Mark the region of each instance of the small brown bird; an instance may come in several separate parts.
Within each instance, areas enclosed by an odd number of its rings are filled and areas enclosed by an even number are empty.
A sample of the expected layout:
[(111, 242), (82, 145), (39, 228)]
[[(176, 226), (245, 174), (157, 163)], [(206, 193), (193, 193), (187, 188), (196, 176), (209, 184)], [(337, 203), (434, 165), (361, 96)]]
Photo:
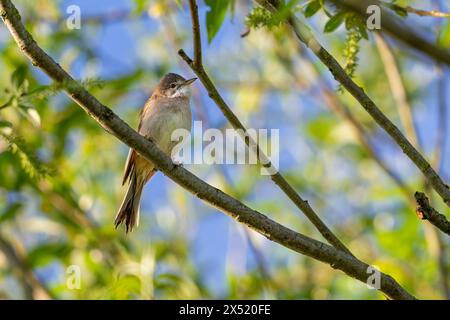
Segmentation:
[[(173, 73), (169, 73), (163, 77), (151, 96), (145, 104), (140, 116), (140, 120), (138, 128), (139, 133), (152, 141), (164, 152), (170, 156), (173, 147), (179, 143), (171, 139), (172, 132), (177, 129), (182, 129), (191, 130), (191, 126), (192, 118), (189, 99), (190, 95), (189, 85), (197, 79), (195, 78), (187, 80), (181, 76)], [(116, 229), (121, 223), (125, 222), (126, 232), (130, 232), (137, 226), (139, 221), (140, 201), (143, 187), (156, 172), (155, 166), (137, 153), (134, 150), (130, 149), (126, 164), (122, 185), (129, 181), (128, 190), (117, 214), (115, 220)]]

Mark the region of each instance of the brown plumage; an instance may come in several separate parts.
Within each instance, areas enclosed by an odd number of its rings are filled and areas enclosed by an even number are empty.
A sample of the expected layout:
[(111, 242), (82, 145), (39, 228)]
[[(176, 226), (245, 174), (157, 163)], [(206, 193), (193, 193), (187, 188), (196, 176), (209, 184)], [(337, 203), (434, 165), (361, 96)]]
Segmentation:
[[(186, 80), (177, 74), (169, 73), (163, 77), (151, 96), (146, 103), (140, 115), (140, 120), (138, 128), (138, 132), (145, 137), (152, 140), (165, 153), (170, 156), (173, 148), (179, 141), (171, 141), (172, 132), (177, 129), (185, 129), (190, 131), (191, 127), (191, 112), (189, 102), (189, 91), (188, 87), (195, 79)], [(138, 224), (139, 220), (139, 214), (140, 200), (144, 186), (156, 172), (156, 168), (153, 164), (142, 157), (133, 150), (130, 150), (126, 163), (122, 185), (129, 181), (128, 189), (115, 219), (115, 227), (117, 228), (120, 224), (125, 223), (127, 233), (133, 230)]]

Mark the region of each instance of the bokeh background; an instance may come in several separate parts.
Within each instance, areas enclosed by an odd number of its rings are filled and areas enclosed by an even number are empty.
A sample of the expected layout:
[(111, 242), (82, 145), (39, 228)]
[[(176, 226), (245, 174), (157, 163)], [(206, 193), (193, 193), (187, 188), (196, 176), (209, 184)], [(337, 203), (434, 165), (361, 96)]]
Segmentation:
[[(131, 234), (113, 228), (113, 219), (126, 189), (121, 186), (122, 170), (129, 149), (107, 133), (22, 55), (5, 27), (0, 25), (0, 193), (0, 297), (7, 299), (204, 299), (383, 299), (382, 295), (339, 271), (273, 243), (205, 204), (159, 172), (145, 188), (142, 201), (140, 227)], [(435, 299), (448, 298), (448, 239), (417, 217), (411, 191), (427, 189), (421, 175), (401, 151), (348, 94), (341, 92), (325, 67), (295, 41), (284, 27), (253, 29), (247, 34), (246, 17), (253, 8), (251, 1), (235, 0), (216, 36), (208, 43), (205, 19), (209, 6), (199, 0), (199, 8), (205, 66), (222, 95), (247, 127), (280, 129), (280, 171), (359, 258), (394, 276), (405, 288), (420, 298)], [(162, 75), (168, 72), (176, 72), (188, 78), (194, 75), (176, 52), (181, 48), (192, 54), (191, 21), (186, 1), (156, 0), (76, 0), (62, 1), (38, 0), (34, 1), (15, 1), (29, 30), (42, 47), (101, 101), (133, 126), (137, 126), (139, 111)], [(446, 181), (450, 181), (450, 157), (448, 100), (449, 96), (448, 73), (428, 58), (386, 37), (397, 63), (413, 115), (420, 147)], [(319, 234), (268, 177), (260, 175), (257, 166), (229, 165), (187, 165), (186, 168), (203, 179), (290, 228), (321, 240)], [(369, 33), (369, 40), (361, 39), (354, 79), (402, 130), (403, 119), (393, 95), (373, 33)], [(323, 9), (311, 17), (303, 18), (327, 49), (344, 65), (348, 59), (347, 33), (343, 25), (332, 32), (323, 33), (328, 18)], [(193, 85), (192, 107), (194, 120), (202, 120), (204, 128), (228, 129), (229, 125), (200, 83)], [(421, 33), (443, 46), (450, 46), (450, 20), (409, 15), (404, 19)], [(402, 188), (386, 173), (361, 144), (352, 125), (333, 108), (332, 104), (345, 106), (362, 126), (375, 153), (407, 186)], [(422, 1), (397, 1), (398, 5), (446, 11), (450, 9), (447, 1)], [(67, 7), (75, 4), (81, 8), (81, 30), (66, 27)], [(80, 289), (69, 287), (70, 266), (77, 266), (81, 273)], [(428, 192), (436, 208), (448, 214), (439, 198)], [(296, 12), (302, 18), (308, 1), (297, 1)]]

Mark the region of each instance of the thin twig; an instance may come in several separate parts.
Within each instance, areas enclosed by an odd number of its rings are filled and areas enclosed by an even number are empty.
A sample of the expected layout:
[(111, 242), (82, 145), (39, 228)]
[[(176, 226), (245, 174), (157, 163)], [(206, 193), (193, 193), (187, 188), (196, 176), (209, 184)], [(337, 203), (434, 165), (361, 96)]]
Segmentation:
[[(406, 135), (412, 142), (416, 148), (421, 149), (420, 142), (414, 123), (412, 108), (409, 103), (404, 85), (396, 60), (392, 51), (382, 34), (374, 33), (378, 50), (382, 59), (385, 71), (395, 102), (399, 109), (400, 118), (405, 129)], [(438, 258), (439, 274), (442, 279), (444, 296), (448, 297), (449, 292), (447, 283), (446, 260), (445, 251), (443, 248), (444, 244), (438, 230), (433, 226), (431, 231), (436, 239), (438, 250)], [(442, 111), (440, 79), (438, 85), (438, 105), (439, 109), (438, 124), (438, 137), (436, 140), (436, 147), (432, 159), (433, 165), (439, 169), (440, 165), (440, 154), (442, 143), (441, 138), (446, 135), (441, 132), (442, 123), (445, 123), (445, 109)], [(425, 180), (425, 190), (429, 191), (430, 186)]]
[(442, 65), (437, 65), (436, 69), (438, 74), (437, 93), (438, 112), (437, 121), (437, 134), (434, 152), (433, 157), (433, 161), (438, 170), (441, 170), (444, 162), (443, 158), (445, 154), (445, 149), (447, 142), (447, 101), (447, 85), (446, 76), (444, 71)]
[(2, 251), (7, 258), (10, 267), (20, 280), (23, 288), (26, 299), (44, 300), (53, 299), (50, 293), (43, 283), (37, 278), (28, 264), (25, 257), (23, 253), (19, 250), (8, 240), (0, 233), (0, 251)]
[(404, 127), (406, 136), (411, 142), (413, 146), (420, 150), (419, 138), (415, 127), (412, 109), (409, 103), (405, 87), (396, 61), (393, 53), (389, 45), (381, 34), (374, 32), (376, 45), (383, 63), (384, 68), (395, 103), (398, 108), (400, 119)]
[(450, 221), (448, 221), (444, 215), (440, 213), (432, 207), (431, 207), (428, 199), (424, 193), (420, 192), (416, 192), (415, 197), (417, 204), (416, 212), (419, 218), (423, 220), (428, 220), (432, 224), (448, 235), (450, 235)]
[(389, 7), (393, 9), (404, 10), (409, 13), (415, 14), (421, 16), (427, 16), (439, 18), (450, 18), (450, 14), (448, 13), (435, 10), (427, 10), (417, 9), (410, 6), (403, 7), (395, 4), (388, 4)]
[[(179, 50), (179, 54), (183, 59), (191, 68), (203, 84), (209, 95), (219, 108), (235, 130), (241, 130), (247, 133), (247, 130), (238, 118), (224, 100), (207, 74), (200, 60), (194, 59), (201, 59), (201, 38), (196, 1), (190, 0), (191, 6), (192, 27), (194, 42), (194, 49), (195, 55), (193, 61), (183, 50)], [(326, 225), (314, 211), (307, 201), (304, 200), (277, 170), (276, 173), (271, 175), (271, 178), (291, 200), (305, 215), (313, 224), (326, 240), (335, 247), (352, 255), (350, 251)], [(262, 163), (266, 166), (272, 166), (268, 158), (261, 149), (259, 145), (249, 137), (249, 139), (243, 139), (248, 146), (256, 146), (256, 150), (258, 157), (263, 159)]]
[[(439, 172), (443, 169), (444, 160), (448, 135), (447, 131), (448, 123), (448, 107), (447, 92), (446, 88), (447, 84), (447, 78), (444, 71), (445, 67), (442, 63), (436, 63), (436, 71), (438, 75), (437, 92), (438, 115), (437, 135), (433, 161)], [(437, 36), (444, 26), (443, 20), (435, 21), (435, 31)], [(443, 2), (440, 0), (434, 0), (433, 4), (438, 10), (442, 11), (446, 9)], [(447, 290), (448, 295), (450, 298), (450, 290)]]
[(195, 0), (189, 0), (189, 4), (190, 8), (192, 23), (193, 34), (194, 54), (194, 66), (197, 68), (201, 68), (202, 64), (202, 55), (201, 38), (200, 25), (199, 23), (198, 8), (197, 4)]
[[(298, 233), (270, 219), (233, 198), (218, 189), (213, 187), (180, 166), (174, 165), (169, 156), (164, 153), (152, 142), (144, 138), (131, 128), (110, 109), (102, 104), (76, 81), (49, 56), (40, 48), (22, 24), (19, 13), (10, 0), (0, 0), (0, 16), (9, 30), (21, 51), (30, 59), (33, 64), (44, 71), (55, 81), (70, 84), (63, 87), (70, 97), (106, 130), (150, 161), (160, 170), (178, 184), (196, 196), (271, 240), (299, 253), (307, 255), (325, 263), (330, 264), (333, 268), (341, 270), (352, 277), (366, 283), (369, 276), (368, 271), (370, 266), (343, 251)], [(379, 290), (392, 299), (415, 299), (390, 276), (380, 272), (380, 286)]]
[(442, 233), (439, 233), (436, 228), (433, 227), (433, 230), (437, 239), (437, 253), (438, 267), (440, 276), (440, 280), (443, 293), (444, 297), (448, 300), (450, 299), (450, 287), (448, 281), (449, 274), (447, 266), (448, 264), (446, 252), (446, 246)]
[[(446, 76), (444, 70), (445, 66), (439, 63), (436, 63), (436, 71), (438, 76), (437, 91), (438, 116), (437, 119), (437, 135), (435, 148), (433, 154), (433, 163), (438, 168), (438, 172), (441, 172), (443, 168), (446, 148), (445, 148), (448, 136), (447, 131), (447, 105), (446, 83), (447, 85)], [(450, 300), (450, 289), (448, 265), (448, 259), (446, 247), (446, 243), (443, 239), (443, 235), (437, 231), (437, 227), (432, 229), (437, 239), (437, 258), (439, 267), (440, 281), (444, 296), (446, 299)], [(445, 9), (441, 0), (433, 0), (432, 3), (437, 10), (442, 11)], [(435, 23), (436, 34), (438, 35), (440, 31), (440, 28), (443, 28), (444, 24), (442, 20), (436, 20)]]
[(12, 101), (13, 101), (14, 97), (11, 97), (7, 100), (9, 101), (7, 101), (1, 105), (0, 106), (0, 110), (6, 108), (10, 106)]

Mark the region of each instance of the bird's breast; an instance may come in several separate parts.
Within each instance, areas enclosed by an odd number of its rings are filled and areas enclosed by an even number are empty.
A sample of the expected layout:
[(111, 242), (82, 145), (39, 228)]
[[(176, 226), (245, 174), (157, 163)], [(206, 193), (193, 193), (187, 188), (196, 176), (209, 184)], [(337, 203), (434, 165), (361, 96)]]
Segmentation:
[(149, 137), (165, 152), (170, 152), (173, 144), (172, 139), (172, 133), (178, 129), (182, 129), (190, 131), (192, 118), (188, 99), (169, 99), (160, 103), (156, 102), (154, 105), (147, 108), (143, 115), (142, 123), (140, 133), (145, 136)]

